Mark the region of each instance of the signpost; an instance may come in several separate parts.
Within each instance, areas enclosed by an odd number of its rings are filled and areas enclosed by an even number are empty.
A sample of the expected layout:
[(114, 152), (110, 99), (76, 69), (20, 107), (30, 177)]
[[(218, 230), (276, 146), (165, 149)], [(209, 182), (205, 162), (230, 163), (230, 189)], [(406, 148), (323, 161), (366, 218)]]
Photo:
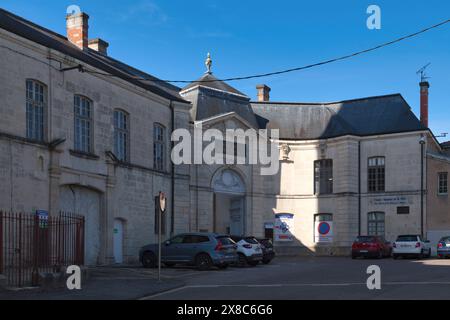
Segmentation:
[(158, 225), (158, 281), (161, 281), (161, 257), (162, 235), (161, 237), (162, 229), (162, 216), (164, 213), (166, 209), (166, 198), (165, 193), (161, 192), (159, 192), (159, 203), (158, 208), (159, 206)]

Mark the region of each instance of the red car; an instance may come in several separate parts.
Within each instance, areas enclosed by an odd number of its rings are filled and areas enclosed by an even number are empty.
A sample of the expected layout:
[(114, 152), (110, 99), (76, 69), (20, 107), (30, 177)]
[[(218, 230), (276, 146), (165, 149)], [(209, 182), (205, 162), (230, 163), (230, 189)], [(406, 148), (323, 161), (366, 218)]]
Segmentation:
[(379, 258), (390, 257), (392, 253), (392, 244), (384, 239), (383, 237), (379, 236), (358, 236), (354, 242), (352, 246), (352, 258), (354, 259), (361, 256), (364, 257), (374, 257)]

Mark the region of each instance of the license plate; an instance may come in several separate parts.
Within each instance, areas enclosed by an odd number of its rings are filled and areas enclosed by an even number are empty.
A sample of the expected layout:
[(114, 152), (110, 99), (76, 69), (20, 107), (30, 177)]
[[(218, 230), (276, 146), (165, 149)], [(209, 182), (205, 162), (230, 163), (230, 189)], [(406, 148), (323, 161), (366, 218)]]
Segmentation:
[(412, 246), (406, 245), (402, 245), (400, 247), (405, 248), (409, 248)]
[(367, 250), (360, 250), (360, 253), (367, 253), (369, 251)]

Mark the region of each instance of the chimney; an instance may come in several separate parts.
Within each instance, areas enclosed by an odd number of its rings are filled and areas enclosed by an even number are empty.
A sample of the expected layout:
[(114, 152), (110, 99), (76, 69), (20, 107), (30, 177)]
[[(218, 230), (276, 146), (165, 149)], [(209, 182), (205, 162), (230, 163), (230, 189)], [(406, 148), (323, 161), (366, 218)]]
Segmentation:
[(428, 112), (429, 114), (428, 108), (429, 110), (428, 103), (428, 90), (430, 86), (428, 82), (427, 81), (423, 81), (421, 82), (420, 83), (420, 121), (423, 126), (427, 128), (428, 128)]
[(98, 38), (96, 39), (89, 40), (88, 46), (92, 49), (106, 56), (107, 56), (107, 48), (109, 47), (109, 43), (101, 39)]
[(84, 50), (88, 48), (88, 31), (89, 27), (88, 24), (89, 16), (86, 14), (81, 12), (79, 13), (71, 14), (66, 16), (67, 37), (69, 41), (77, 46), (81, 49)]
[(271, 88), (264, 84), (262, 84), (256, 86), (257, 90), (257, 101), (260, 102), (268, 102), (270, 99), (270, 94)]

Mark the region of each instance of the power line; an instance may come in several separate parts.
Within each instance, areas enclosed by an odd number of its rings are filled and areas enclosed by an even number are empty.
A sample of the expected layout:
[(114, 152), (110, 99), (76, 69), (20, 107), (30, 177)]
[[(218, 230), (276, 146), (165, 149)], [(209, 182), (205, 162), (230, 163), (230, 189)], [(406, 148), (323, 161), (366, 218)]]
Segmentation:
[[(373, 51), (392, 45), (407, 39), (412, 38), (444, 25), (450, 23), (450, 19), (449, 19), (416, 32), (396, 39), (364, 50), (355, 52), (350, 54), (327, 60), (299, 67), (278, 71), (267, 73), (239, 77), (235, 77), (213, 80), (166, 80), (150, 78), (130, 76), (133, 79), (143, 81), (177, 83), (186, 83), (197, 82), (201, 83), (221, 81), (235, 81), (266, 77), (276, 75), (288, 73), (312, 68), (344, 60)], [(111, 76), (115, 77), (115, 75), (100, 72), (84, 70), (85, 73), (97, 74), (105, 76)]]

